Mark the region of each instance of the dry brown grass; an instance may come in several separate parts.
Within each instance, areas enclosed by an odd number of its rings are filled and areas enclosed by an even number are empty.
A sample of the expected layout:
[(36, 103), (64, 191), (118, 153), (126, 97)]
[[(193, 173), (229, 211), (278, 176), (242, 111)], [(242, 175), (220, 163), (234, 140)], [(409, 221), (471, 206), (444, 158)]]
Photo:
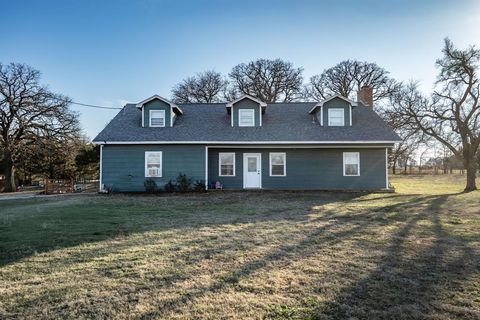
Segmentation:
[(399, 192), (395, 194), (345, 194), (318, 192), (215, 193), (183, 196), (109, 196), (75, 197), (36, 201), (0, 202), (0, 318), (94, 318), (223, 319), (227, 318), (256, 319), (343, 319), (347, 318), (422, 319), (480, 318), (480, 192), (462, 194), (463, 181), (458, 177), (397, 177), (392, 180)]

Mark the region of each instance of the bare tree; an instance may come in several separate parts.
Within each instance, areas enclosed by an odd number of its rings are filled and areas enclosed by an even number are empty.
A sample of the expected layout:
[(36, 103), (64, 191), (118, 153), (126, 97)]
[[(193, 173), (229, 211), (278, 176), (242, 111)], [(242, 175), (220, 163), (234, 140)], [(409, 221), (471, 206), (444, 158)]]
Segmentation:
[(303, 68), (295, 68), (291, 62), (284, 61), (280, 59), (271, 60), (265, 59), (259, 59), (245, 64), (243, 63), (236, 65), (229, 74), (231, 81), (230, 95), (236, 95), (247, 94), (256, 97), (265, 102), (290, 102), (301, 98), (303, 77)]
[(68, 142), (72, 136), (79, 134), (78, 116), (68, 108), (70, 101), (67, 97), (53, 93), (39, 83), (40, 72), (26, 65), (13, 63), (8, 65), (0, 64), (0, 146), (4, 151), (3, 166), (5, 171), (6, 181), (5, 191), (15, 191), (14, 175), (15, 167), (22, 157), (26, 146), (36, 143), (41, 139), (49, 139), (61, 142)]
[(392, 149), (390, 155), (390, 161), (392, 165), (392, 171), (395, 175), (397, 163), (402, 159), (405, 167), (407, 161), (411, 159), (416, 150), (431, 138), (424, 134), (422, 130), (414, 126), (410, 125), (409, 121), (403, 117), (399, 116), (406, 105), (413, 103), (415, 101), (408, 90), (401, 90), (399, 85), (388, 99), (389, 103), (378, 108), (378, 112), (394, 131), (401, 137), (402, 141), (396, 144)]
[(221, 94), (225, 92), (228, 82), (226, 78), (219, 73), (212, 70), (208, 70), (197, 74), (196, 75), (183, 80), (172, 88), (172, 100), (176, 103), (182, 104), (185, 103), (206, 103), (219, 102), (222, 98)]
[[(446, 39), (442, 58), (437, 60), (436, 64), (439, 69), (439, 75), (436, 83), (437, 89), (433, 94), (431, 102), (426, 102), (424, 98), (419, 98), (413, 103), (407, 106), (402, 112), (403, 116), (414, 126), (418, 128), (447, 147), (453, 154), (462, 158), (467, 174), (465, 192), (476, 190), (476, 171), (479, 166), (475, 156), (479, 153), (480, 137), (480, 106), (479, 102), (480, 86), (480, 81), (477, 74), (480, 60), (480, 51), (472, 46), (465, 50), (456, 49), (450, 39)], [(406, 88), (412, 96), (421, 96), (414, 84)]]
[(347, 60), (339, 63), (333, 67), (325, 70), (321, 74), (312, 76), (309, 83), (305, 88), (305, 95), (307, 99), (312, 99), (316, 101), (322, 100), (332, 95), (337, 94), (347, 97), (353, 100), (356, 100), (356, 94), (362, 86), (367, 85), (373, 87), (373, 100), (376, 101), (389, 97), (398, 90), (399, 84), (389, 76), (389, 72), (374, 63), (363, 62), (354, 60)]

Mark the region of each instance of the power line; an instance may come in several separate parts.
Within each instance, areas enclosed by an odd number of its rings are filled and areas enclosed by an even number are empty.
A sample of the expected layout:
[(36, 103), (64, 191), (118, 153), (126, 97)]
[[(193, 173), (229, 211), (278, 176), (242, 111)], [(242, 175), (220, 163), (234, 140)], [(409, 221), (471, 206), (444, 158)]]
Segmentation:
[(71, 101), (69, 101), (71, 104), (83, 106), (87, 107), (103, 109), (115, 109), (119, 110), (124, 108), (114, 107), (103, 106), (87, 104)]

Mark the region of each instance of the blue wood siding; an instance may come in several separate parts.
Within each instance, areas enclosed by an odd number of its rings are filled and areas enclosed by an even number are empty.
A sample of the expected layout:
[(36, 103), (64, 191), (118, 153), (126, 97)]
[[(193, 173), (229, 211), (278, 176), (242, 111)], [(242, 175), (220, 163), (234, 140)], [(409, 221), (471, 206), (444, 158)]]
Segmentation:
[(247, 98), (244, 99), (234, 104), (232, 109), (233, 115), (233, 124), (235, 127), (238, 126), (239, 114), (239, 109), (253, 109), (255, 113), (255, 126), (260, 126), (260, 107), (258, 103)]
[(197, 145), (104, 145), (102, 153), (102, 182), (105, 186), (112, 187), (118, 191), (145, 191), (144, 184), (145, 178), (145, 151), (162, 151), (162, 178), (153, 178), (159, 187), (163, 187), (170, 179), (176, 179), (179, 173), (183, 173), (194, 180), (205, 180), (205, 147)]
[(163, 101), (156, 99), (153, 100), (145, 104), (143, 109), (144, 111), (144, 127), (149, 127), (149, 118), (150, 110), (164, 110), (166, 119), (165, 120), (165, 127), (167, 127), (171, 126), (170, 122), (171, 116), (172, 111), (170, 105), (166, 103)]
[[(224, 149), (210, 148), (208, 157), (209, 161), (209, 181), (221, 181), (226, 189), (243, 189), (243, 153), (261, 153), (262, 161), (262, 189), (269, 189), (363, 189), (367, 190), (382, 189), (386, 188), (385, 148), (348, 148), (344, 149), (330, 148), (321, 149), (301, 148), (296, 149), (280, 148), (238, 148)], [(236, 166), (236, 177), (219, 177), (218, 172), (218, 152), (235, 152)], [(286, 177), (270, 177), (269, 172), (269, 152), (286, 152)], [(360, 176), (343, 176), (343, 152), (360, 152)]]
[[(335, 98), (323, 104), (323, 124), (324, 126), (328, 126), (328, 109), (332, 108), (339, 109), (344, 109), (344, 125), (347, 126), (353, 125), (350, 122), (350, 112), (351, 108), (349, 103), (339, 98)], [(321, 117), (320, 113), (322, 108), (319, 108), (317, 112), (317, 117), (318, 123), (321, 123)], [(353, 117), (352, 120), (353, 122)]]

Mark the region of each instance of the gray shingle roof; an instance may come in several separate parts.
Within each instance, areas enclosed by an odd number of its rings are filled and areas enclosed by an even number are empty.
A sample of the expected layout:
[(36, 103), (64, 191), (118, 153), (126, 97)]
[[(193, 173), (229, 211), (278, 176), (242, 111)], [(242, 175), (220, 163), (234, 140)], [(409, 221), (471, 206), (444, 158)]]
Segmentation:
[(159, 128), (141, 127), (141, 110), (137, 108), (135, 104), (127, 104), (99, 134), (93, 142), (133, 142), (140, 141), (145, 142), (164, 141), (173, 142), (177, 141), (206, 142), (280, 142), (284, 141), (301, 142), (326, 142), (330, 143), (346, 141), (351, 142), (375, 142), (396, 141), (400, 139), (371, 108), (360, 105), (353, 108), (353, 126), (337, 127), (321, 126), (316, 122), (312, 122), (313, 116), (308, 113), (316, 103), (278, 103), (268, 104), (266, 111), (262, 118), (262, 127), (231, 127), (230, 117), (226, 111), (225, 104), (215, 103), (217, 104), (188, 104), (180, 105), (184, 114), (178, 117), (173, 127)]

